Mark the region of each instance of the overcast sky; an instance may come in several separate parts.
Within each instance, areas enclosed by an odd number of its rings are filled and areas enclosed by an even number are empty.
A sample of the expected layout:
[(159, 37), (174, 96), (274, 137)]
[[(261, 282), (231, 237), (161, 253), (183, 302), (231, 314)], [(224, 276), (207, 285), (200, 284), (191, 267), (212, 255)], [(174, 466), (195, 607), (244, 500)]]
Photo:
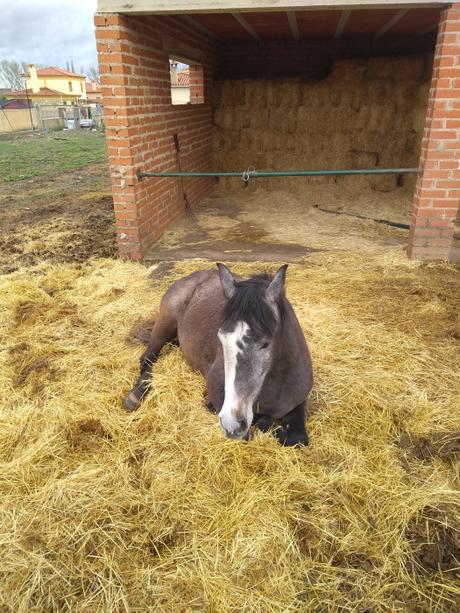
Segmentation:
[(66, 67), (66, 63), (72, 61), (77, 72), (83, 67), (85, 71), (89, 66), (97, 63), (93, 18), (96, 7), (96, 0), (0, 0), (0, 59), (11, 59), (50, 66)]

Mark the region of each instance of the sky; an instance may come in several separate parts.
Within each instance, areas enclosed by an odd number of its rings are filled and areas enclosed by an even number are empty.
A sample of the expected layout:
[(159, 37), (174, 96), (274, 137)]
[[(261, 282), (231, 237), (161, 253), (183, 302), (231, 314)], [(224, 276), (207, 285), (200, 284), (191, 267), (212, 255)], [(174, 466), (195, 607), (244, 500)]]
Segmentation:
[(57, 66), (66, 67), (67, 62), (73, 61), (75, 70), (79, 73), (81, 66), (86, 71), (89, 66), (97, 64), (93, 17), (96, 7), (96, 0), (0, 0), (0, 59), (10, 59), (49, 66)]

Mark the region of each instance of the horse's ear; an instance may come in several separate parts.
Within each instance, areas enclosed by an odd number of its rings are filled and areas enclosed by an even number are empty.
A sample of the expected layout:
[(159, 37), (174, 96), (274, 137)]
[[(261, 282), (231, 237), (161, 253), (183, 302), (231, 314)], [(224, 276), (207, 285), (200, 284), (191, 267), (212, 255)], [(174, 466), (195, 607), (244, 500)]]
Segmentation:
[(271, 282), (266, 290), (266, 298), (271, 302), (276, 302), (281, 296), (284, 291), (286, 274), (286, 271), (288, 267), (287, 263), (280, 268), (274, 276)]
[(223, 289), (226, 296), (229, 300), (235, 292), (235, 287), (234, 278), (231, 272), (225, 265), (221, 263), (217, 263), (220, 278)]

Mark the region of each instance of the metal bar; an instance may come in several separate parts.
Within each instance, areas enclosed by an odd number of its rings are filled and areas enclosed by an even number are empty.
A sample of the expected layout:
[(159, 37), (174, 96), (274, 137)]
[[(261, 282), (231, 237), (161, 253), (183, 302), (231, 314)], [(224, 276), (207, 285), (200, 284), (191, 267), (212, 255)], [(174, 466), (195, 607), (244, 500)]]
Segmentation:
[(150, 177), (239, 177), (245, 179), (268, 177), (308, 176), (326, 176), (349, 175), (368, 175), (391, 174), (416, 174), (420, 170), (416, 168), (374, 168), (370, 169), (313, 170), (294, 170), (272, 171), (260, 171), (252, 170), (232, 172), (150, 172), (146, 171), (136, 173), (139, 179)]

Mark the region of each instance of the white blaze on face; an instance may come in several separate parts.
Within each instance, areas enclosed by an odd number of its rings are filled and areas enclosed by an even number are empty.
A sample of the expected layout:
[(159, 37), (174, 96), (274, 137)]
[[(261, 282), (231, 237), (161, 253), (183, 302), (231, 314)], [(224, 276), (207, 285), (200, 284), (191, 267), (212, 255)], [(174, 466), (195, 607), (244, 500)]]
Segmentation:
[[(247, 399), (239, 398), (236, 389), (236, 374), (238, 354), (242, 351), (238, 345), (243, 343), (243, 339), (250, 327), (244, 322), (238, 322), (232, 332), (219, 332), (219, 339), (223, 347), (225, 374), (225, 396), (223, 405), (219, 415), (221, 425), (228, 435), (239, 435), (241, 430), (241, 426), (238, 420), (244, 417), (249, 427), (252, 421), (252, 399)], [(236, 415), (235, 410), (243, 408), (243, 411)], [(249, 400), (249, 406), (243, 406)]]

